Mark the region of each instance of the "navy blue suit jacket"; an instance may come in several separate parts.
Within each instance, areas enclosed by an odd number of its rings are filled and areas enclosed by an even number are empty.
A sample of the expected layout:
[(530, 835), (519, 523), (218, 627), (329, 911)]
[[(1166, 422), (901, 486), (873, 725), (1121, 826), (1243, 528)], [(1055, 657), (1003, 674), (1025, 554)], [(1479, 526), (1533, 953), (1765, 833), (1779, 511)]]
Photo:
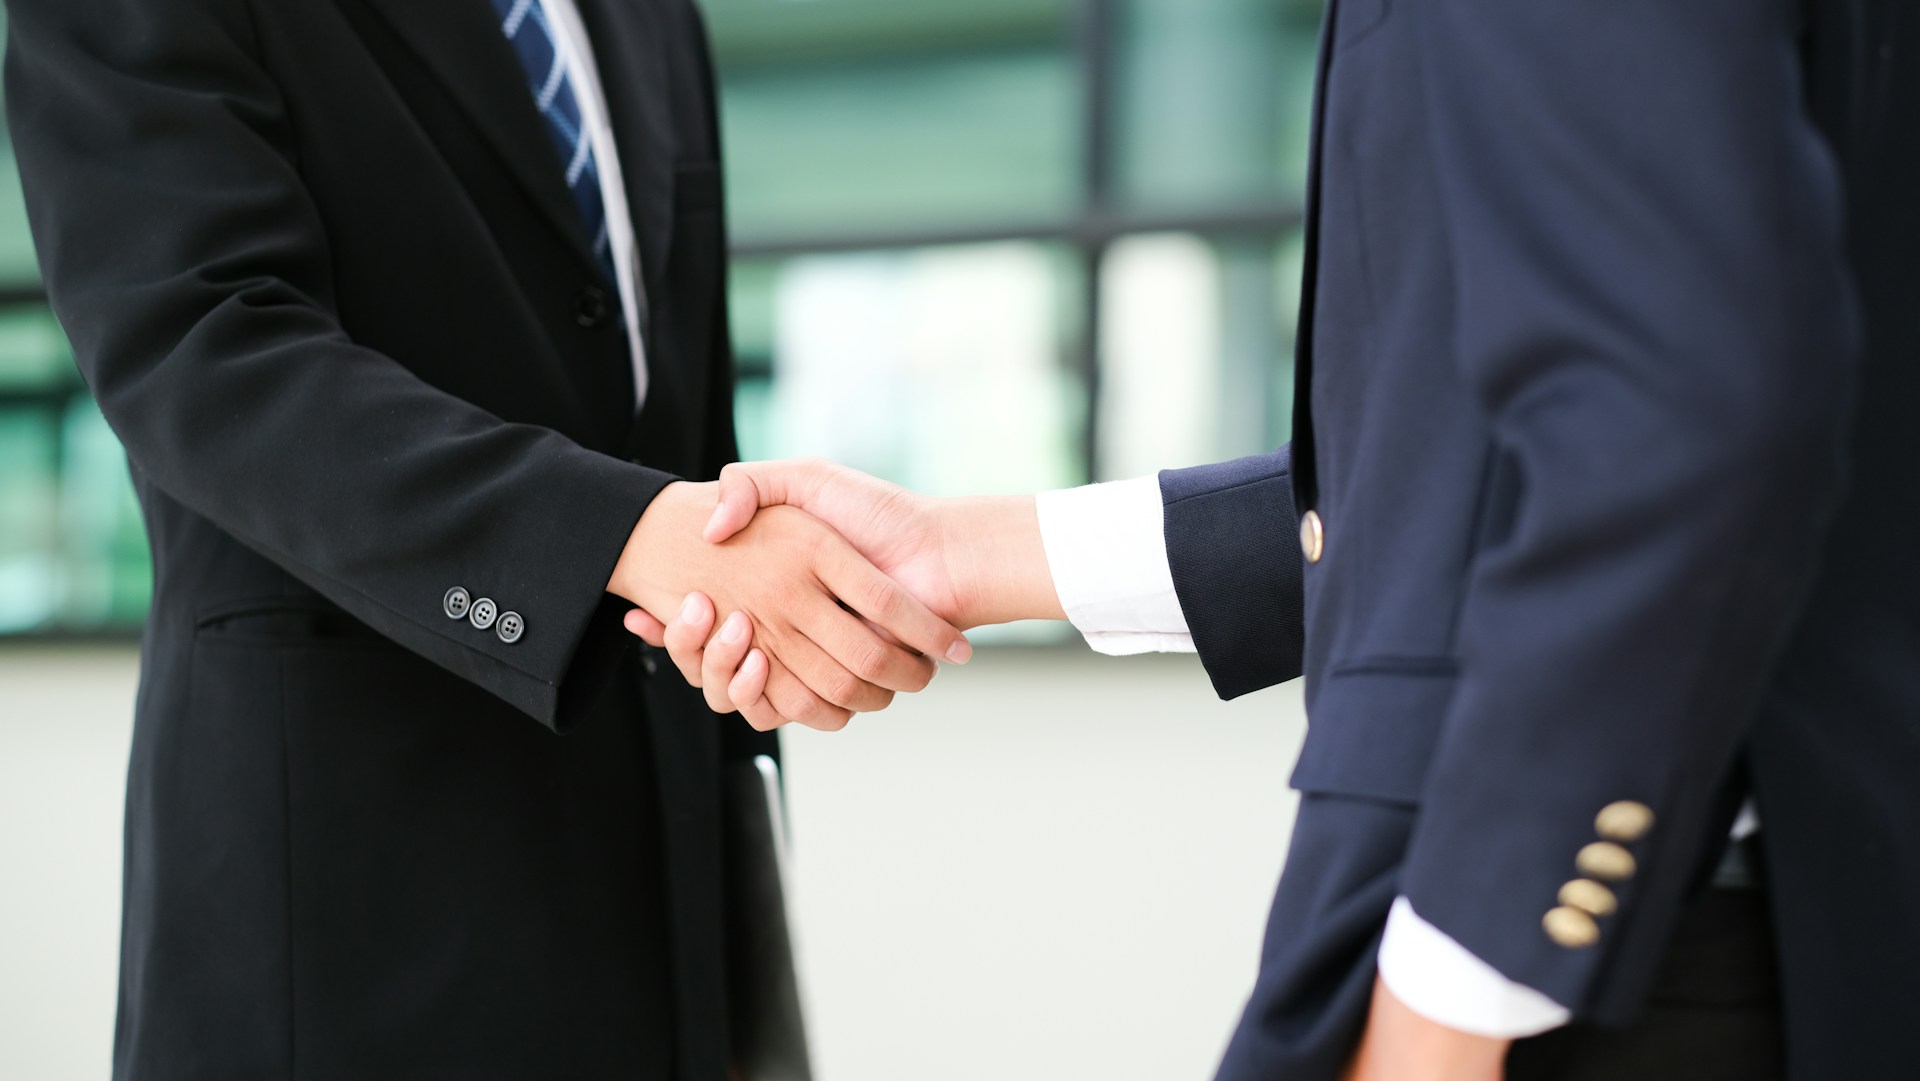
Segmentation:
[[(1166, 537), (1177, 589), (1203, 661), (1223, 697), (1306, 675), (1310, 733), (1292, 781), (1305, 795), (1257, 986), (1222, 1077), (1330, 1076), (1358, 1031), (1380, 926), (1394, 895), (1501, 972), (1602, 1023), (1629, 1019), (1641, 1004), (1686, 897), (1724, 842), (1749, 746), (1776, 888), (1797, 1077), (1875, 1076), (1920, 1056), (1907, 1015), (1920, 1001), (1920, 938), (1892, 907), (1920, 886), (1905, 860), (1920, 754), (1920, 676), (1913, 505), (1915, 320), (1896, 289), (1913, 284), (1912, 152), (1886, 150), (1897, 81), (1859, 79), (1861, 47), (1884, 33), (1863, 4), (1832, 6), (1809, 26), (1787, 5), (1742, 1), (1336, 0), (1323, 33), (1293, 446), (1267, 457), (1162, 474)], [(1542, 926), (1603, 808), (1621, 800), (1654, 811), (1592, 946), (1561, 946)], [(1851, 252), (1874, 320), (1863, 366), (1836, 162), (1845, 164), (1858, 225)], [(1309, 509), (1324, 522), (1324, 555), (1304, 563), (1293, 527)], [(1851, 493), (1842, 480), (1850, 442), (1861, 465)]]

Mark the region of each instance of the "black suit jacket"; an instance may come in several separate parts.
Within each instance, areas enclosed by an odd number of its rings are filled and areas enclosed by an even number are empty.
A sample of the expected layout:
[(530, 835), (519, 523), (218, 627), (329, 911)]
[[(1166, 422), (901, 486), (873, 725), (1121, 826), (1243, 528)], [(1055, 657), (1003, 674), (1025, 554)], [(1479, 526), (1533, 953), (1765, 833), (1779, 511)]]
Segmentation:
[[(643, 256), (651, 391), (636, 419), (626, 339), (522, 73), (484, 0), (11, 0), (6, 100), (49, 294), (105, 415), (128, 449), (157, 565), (129, 780), (123, 958), (116, 1078), (722, 1077), (726, 1023), (718, 780), (723, 729), (681, 681), (639, 665), (604, 585), (639, 513), (674, 476), (712, 476), (734, 453), (715, 101), (702, 26), (687, 0), (580, 0), (606, 86)], [(454, 586), (522, 615), (518, 642), (442, 610)]]
[[(1256, 988), (1222, 1070), (1223, 1078), (1333, 1077), (1359, 1029), (1385, 910), (1395, 896), (1498, 970), (1602, 1024), (1629, 1019), (1645, 998), (1682, 905), (1724, 844), (1749, 746), (1779, 920), (1795, 1077), (1903, 1077), (1920, 1054), (1909, 1018), (1920, 1005), (1919, 938), (1898, 910), (1920, 885), (1913, 783), (1920, 774), (1920, 605), (1915, 574), (1915, 383), (1913, 78), (1890, 61), (1917, 28), (1896, 6), (1823, 4), (1808, 23), (1792, 5), (1726, 0), (1545, 4), (1523, 0), (1336, 0), (1326, 17), (1293, 446), (1274, 456), (1162, 475), (1167, 541), (1182, 605), (1217, 689), (1229, 696), (1305, 673), (1311, 730), (1292, 781), (1304, 797)], [(1546, 928), (1565, 882), (1600, 877), (1617, 902), (1590, 945), (1562, 944)], [(1606, 839), (1599, 812), (1623, 800), (1652, 810), (1646, 832), (1616, 839), (1630, 860), (1607, 875), (1581, 869), (1581, 851)], [(1862, 364), (1834, 147), (1855, 218), (1850, 252), (1869, 316)], [(1324, 523), (1322, 557), (1304, 564), (1290, 528), (1309, 510)]]

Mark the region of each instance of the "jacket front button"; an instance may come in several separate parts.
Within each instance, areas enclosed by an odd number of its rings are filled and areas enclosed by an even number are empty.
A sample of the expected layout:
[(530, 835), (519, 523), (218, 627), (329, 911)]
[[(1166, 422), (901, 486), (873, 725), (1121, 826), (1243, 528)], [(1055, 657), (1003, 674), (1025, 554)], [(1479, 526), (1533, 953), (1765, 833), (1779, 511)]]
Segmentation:
[(656, 657), (650, 650), (642, 653), (642, 665), (645, 672), (650, 676), (657, 674), (658, 664)]
[(1584, 874), (1590, 877), (1603, 880), (1623, 880), (1633, 876), (1637, 868), (1636, 862), (1631, 854), (1621, 846), (1610, 842), (1595, 842), (1582, 847), (1576, 858), (1576, 867)]
[(458, 620), (466, 617), (471, 603), (470, 595), (463, 587), (455, 586), (446, 593), (443, 599), (443, 610), (446, 616), (452, 619)]
[(468, 618), (473, 627), (482, 630), (489, 629), (494, 623), (498, 614), (497, 606), (491, 599), (482, 597), (474, 601)]
[(1320, 562), (1324, 548), (1324, 531), (1322, 521), (1316, 511), (1308, 510), (1301, 520), (1300, 535), (1302, 551), (1305, 559), (1310, 564)]
[(511, 645), (520, 640), (525, 630), (525, 622), (518, 612), (508, 611), (499, 615), (495, 626), (496, 634), (502, 642)]
[(1576, 949), (1593, 945), (1599, 937), (1599, 929), (1592, 916), (1582, 910), (1568, 906), (1558, 906), (1545, 913), (1542, 923), (1549, 937), (1557, 944), (1565, 948)]
[(582, 328), (597, 329), (607, 323), (610, 311), (609, 299), (604, 290), (596, 287), (587, 287), (580, 291), (575, 300), (575, 320)]

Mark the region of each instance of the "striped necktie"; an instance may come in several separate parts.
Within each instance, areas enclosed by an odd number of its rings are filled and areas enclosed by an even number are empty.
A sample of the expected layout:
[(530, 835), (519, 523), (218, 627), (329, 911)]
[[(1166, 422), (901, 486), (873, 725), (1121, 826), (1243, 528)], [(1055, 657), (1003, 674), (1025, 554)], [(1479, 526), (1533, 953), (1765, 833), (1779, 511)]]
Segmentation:
[(541, 0), (491, 0), (501, 19), (501, 29), (521, 64), (563, 166), (565, 182), (609, 282), (617, 282), (597, 162), (572, 81), (568, 75)]

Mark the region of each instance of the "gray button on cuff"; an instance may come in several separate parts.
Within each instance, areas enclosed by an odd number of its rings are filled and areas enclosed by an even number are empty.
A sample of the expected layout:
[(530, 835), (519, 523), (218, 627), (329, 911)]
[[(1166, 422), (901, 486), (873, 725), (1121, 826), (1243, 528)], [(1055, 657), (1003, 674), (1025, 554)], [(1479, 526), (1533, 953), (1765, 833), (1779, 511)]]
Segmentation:
[(508, 611), (500, 614), (495, 625), (496, 634), (502, 642), (511, 645), (520, 640), (525, 630), (525, 622), (518, 612)]
[(473, 601), (469, 615), (469, 621), (476, 629), (485, 630), (493, 626), (498, 614), (498, 610), (494, 601), (489, 598), (483, 597)]
[(462, 586), (455, 586), (446, 593), (443, 600), (443, 611), (449, 618), (458, 620), (466, 617), (472, 602), (469, 594)]

